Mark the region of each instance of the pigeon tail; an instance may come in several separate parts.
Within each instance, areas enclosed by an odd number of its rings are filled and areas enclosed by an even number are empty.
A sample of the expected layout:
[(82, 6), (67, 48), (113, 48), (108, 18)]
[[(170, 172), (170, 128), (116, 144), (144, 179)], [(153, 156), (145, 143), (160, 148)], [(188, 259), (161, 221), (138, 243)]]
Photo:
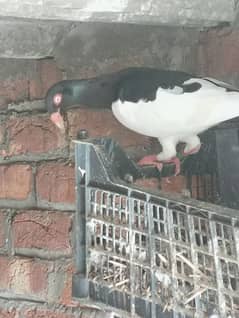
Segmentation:
[(218, 100), (218, 110), (216, 115), (215, 113), (215, 120), (217, 116), (218, 118), (218, 122), (222, 122), (239, 116), (239, 93), (235, 92), (228, 92), (226, 96), (222, 97)]

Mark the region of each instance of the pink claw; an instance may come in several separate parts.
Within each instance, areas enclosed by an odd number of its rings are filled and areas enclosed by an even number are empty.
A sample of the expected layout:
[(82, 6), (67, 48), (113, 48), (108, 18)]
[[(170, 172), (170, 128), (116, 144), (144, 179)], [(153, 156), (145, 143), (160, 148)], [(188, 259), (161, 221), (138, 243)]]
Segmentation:
[(175, 176), (179, 174), (181, 170), (180, 167), (180, 162), (179, 158), (175, 157), (171, 159), (162, 161), (158, 161), (157, 156), (155, 155), (150, 155), (143, 157), (138, 163), (139, 166), (143, 166), (148, 165), (156, 166), (159, 171), (161, 171), (164, 163), (174, 163), (175, 165)]
[(159, 171), (161, 171), (163, 167), (163, 163), (159, 161), (158, 160), (156, 155), (150, 155), (143, 157), (137, 164), (140, 166), (151, 165), (156, 166)]

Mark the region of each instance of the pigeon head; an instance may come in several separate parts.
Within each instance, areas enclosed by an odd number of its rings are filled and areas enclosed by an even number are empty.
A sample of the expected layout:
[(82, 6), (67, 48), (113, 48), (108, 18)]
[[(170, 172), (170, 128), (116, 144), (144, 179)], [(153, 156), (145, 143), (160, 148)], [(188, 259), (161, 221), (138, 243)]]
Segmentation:
[(47, 93), (45, 98), (45, 102), (47, 109), (48, 113), (50, 114), (50, 118), (51, 120), (59, 129), (64, 130), (64, 123), (63, 116), (62, 116), (64, 112), (64, 101), (65, 97), (64, 86), (63, 82), (59, 82), (50, 88)]

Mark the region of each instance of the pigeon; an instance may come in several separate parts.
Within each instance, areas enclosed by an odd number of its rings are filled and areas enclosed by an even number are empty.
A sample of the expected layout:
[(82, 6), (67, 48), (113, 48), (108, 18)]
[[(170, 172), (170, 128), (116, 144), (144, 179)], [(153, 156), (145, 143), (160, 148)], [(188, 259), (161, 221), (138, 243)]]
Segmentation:
[(86, 107), (94, 109), (106, 108), (111, 110), (118, 121), (127, 128), (142, 135), (158, 138), (163, 150), (158, 154), (145, 156), (137, 163), (141, 166), (152, 165), (161, 170), (163, 163), (173, 162), (175, 166), (175, 175), (180, 174), (180, 162), (177, 156), (176, 147), (179, 142), (185, 143), (183, 155), (190, 155), (196, 153), (200, 150), (201, 143), (198, 135), (213, 126), (230, 119), (239, 116), (239, 90), (228, 84), (212, 78), (195, 76), (181, 71), (156, 69), (148, 67), (132, 67), (109, 74), (105, 74), (97, 77), (86, 79), (63, 80), (52, 86), (48, 91), (45, 98), (46, 106), (52, 120), (60, 129), (64, 129), (63, 113), (70, 109), (81, 107)]

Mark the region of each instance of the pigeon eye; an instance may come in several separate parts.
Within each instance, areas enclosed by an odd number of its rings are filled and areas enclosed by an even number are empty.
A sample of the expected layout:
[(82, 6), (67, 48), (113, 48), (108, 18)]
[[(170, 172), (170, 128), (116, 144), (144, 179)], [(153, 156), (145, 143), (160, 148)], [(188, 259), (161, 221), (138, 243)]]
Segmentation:
[(58, 93), (59, 94), (54, 95), (53, 100), (55, 106), (59, 106), (62, 101), (62, 94)]

